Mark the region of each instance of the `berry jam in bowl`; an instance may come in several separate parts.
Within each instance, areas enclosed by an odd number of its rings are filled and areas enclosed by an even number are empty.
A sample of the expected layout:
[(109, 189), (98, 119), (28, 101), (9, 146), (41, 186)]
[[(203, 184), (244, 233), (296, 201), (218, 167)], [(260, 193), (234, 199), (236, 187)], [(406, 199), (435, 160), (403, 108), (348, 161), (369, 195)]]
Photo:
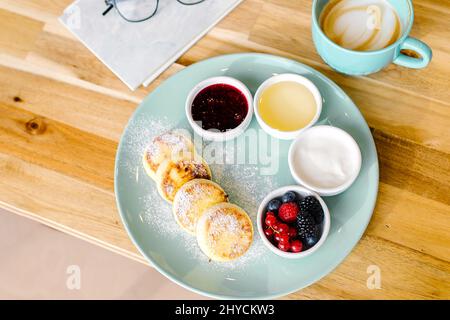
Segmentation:
[(282, 257), (296, 259), (305, 257), (318, 250), (325, 241), (328, 235), (330, 227), (330, 214), (327, 206), (320, 196), (308, 189), (297, 185), (282, 187), (273, 191), (264, 198), (258, 210), (257, 219), (257, 228), (264, 244), (273, 252)]
[(230, 140), (235, 138), (244, 132), (250, 123), (253, 115), (253, 99), (251, 94), (247, 87), (240, 81), (230, 77), (223, 76), (209, 78), (197, 84), (188, 95), (185, 106), (187, 120), (195, 132), (206, 140), (221, 141)]

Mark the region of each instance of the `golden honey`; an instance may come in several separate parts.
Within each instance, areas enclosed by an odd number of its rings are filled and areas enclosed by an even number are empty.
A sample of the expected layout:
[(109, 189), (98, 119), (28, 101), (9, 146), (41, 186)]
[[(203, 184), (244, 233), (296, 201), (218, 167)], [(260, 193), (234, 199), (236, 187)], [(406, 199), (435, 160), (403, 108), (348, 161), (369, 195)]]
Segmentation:
[(291, 81), (283, 81), (274, 84), (265, 89), (262, 93), (259, 100), (259, 106), (258, 110), (261, 118), (266, 124), (275, 129), (282, 131), (297, 131), (307, 126), (314, 118), (317, 111), (317, 107), (315, 99), (313, 95), (307, 87), (297, 82)]

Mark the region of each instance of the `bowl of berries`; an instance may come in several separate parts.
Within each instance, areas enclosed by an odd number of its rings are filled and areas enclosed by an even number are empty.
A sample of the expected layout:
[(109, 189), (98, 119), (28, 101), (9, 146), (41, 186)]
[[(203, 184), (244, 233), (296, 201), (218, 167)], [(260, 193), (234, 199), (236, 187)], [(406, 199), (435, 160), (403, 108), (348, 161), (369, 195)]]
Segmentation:
[(273, 191), (264, 198), (258, 210), (257, 221), (257, 227), (264, 244), (273, 252), (278, 255), (283, 257), (296, 259), (305, 257), (318, 250), (325, 241), (328, 235), (330, 227), (330, 214), (327, 206), (320, 196), (313, 191), (297, 185), (282, 187)]

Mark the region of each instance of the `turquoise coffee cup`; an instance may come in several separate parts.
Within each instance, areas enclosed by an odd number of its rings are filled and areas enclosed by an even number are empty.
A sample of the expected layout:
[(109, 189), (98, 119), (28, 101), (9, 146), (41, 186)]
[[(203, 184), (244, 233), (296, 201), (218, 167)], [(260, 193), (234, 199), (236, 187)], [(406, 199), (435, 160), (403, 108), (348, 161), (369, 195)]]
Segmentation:
[[(413, 24), (414, 16), (413, 3), (409, 0), (388, 0), (391, 5), (395, 8), (399, 16), (402, 26), (403, 33), (399, 39), (391, 45), (383, 49), (371, 51), (355, 51), (344, 48), (336, 44), (329, 39), (322, 30), (319, 21), (320, 15), (324, 7), (330, 0), (314, 0), (312, 10), (312, 29), (313, 39), (316, 49), (324, 61), (331, 67), (339, 72), (350, 75), (365, 75), (377, 72), (393, 62), (398, 65), (405, 67), (417, 69), (425, 68), (430, 63), (432, 56), (432, 52), (429, 46), (419, 40), (409, 36)], [(403, 49), (413, 51), (417, 53), (419, 58), (408, 56), (401, 53)]]

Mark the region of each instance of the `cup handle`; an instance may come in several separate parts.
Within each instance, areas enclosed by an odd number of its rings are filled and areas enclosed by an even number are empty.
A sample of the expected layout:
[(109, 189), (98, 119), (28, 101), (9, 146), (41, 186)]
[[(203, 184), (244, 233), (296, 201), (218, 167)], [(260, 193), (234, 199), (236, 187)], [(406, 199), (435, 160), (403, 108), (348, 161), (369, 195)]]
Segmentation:
[(412, 37), (408, 37), (403, 43), (400, 48), (400, 50), (409, 50), (413, 51), (417, 53), (422, 57), (416, 58), (408, 56), (404, 54), (400, 53), (397, 57), (393, 62), (398, 65), (410, 68), (419, 69), (425, 68), (430, 62), (432, 58), (432, 50), (428, 45), (421, 41)]

